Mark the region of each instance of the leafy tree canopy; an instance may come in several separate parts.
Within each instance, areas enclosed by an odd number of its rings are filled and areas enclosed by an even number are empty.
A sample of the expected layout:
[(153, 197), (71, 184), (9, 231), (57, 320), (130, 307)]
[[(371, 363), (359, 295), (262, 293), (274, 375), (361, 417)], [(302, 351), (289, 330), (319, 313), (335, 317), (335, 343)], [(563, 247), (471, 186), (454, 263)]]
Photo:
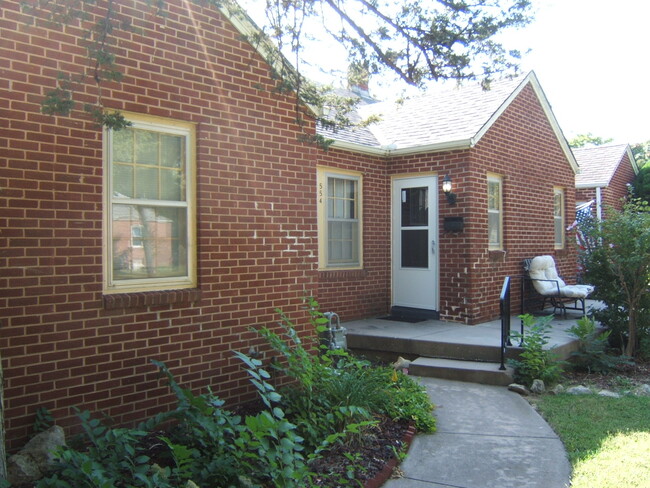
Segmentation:
[[(271, 63), (278, 80), (279, 88), (297, 94), (297, 106), (323, 107), (341, 104), (301, 76), (305, 45), (321, 32), (345, 47), (350, 65), (360, 67), (357, 72), (366, 75), (392, 73), (396, 78), (409, 85), (423, 87), (428, 81), (449, 80), (480, 80), (486, 88), (494, 77), (516, 73), (520, 52), (507, 50), (497, 39), (497, 35), (508, 28), (524, 26), (532, 20), (531, 0), (404, 0), (257, 0), (257, 9), (263, 1), (267, 20), (260, 37), (253, 35), (249, 40), (254, 44), (272, 42), (285, 56), (279, 56)], [(86, 33), (89, 69), (83, 75), (66, 73), (60, 76), (56, 90), (51, 91), (43, 102), (43, 112), (65, 116), (75, 107), (73, 88), (77, 83), (95, 83), (100, 90), (96, 103), (86, 105), (85, 109), (102, 125), (118, 129), (128, 123), (116, 114), (106, 115), (102, 108), (101, 85), (106, 82), (121, 82), (123, 74), (115, 50), (114, 35), (117, 30), (132, 27), (117, 15), (119, 0), (105, 0), (105, 16), (89, 27)], [(25, 0), (26, 9), (48, 9), (51, 19), (63, 24), (85, 18), (87, 11), (96, 7), (98, 0)], [(228, 8), (235, 15), (243, 15), (233, 0), (191, 0), (198, 3)], [(150, 7), (164, 13), (166, 0), (150, 1)], [(328, 111), (339, 115), (350, 109), (350, 102), (342, 101), (344, 108)], [(347, 125), (347, 119), (341, 116), (328, 124)], [(313, 64), (319, 59), (306, 59)], [(302, 110), (301, 116), (309, 113)]]
[(599, 136), (594, 136), (592, 133), (580, 134), (576, 136), (572, 139), (568, 141), (571, 148), (580, 148), (588, 146), (597, 146), (604, 145), (610, 143), (614, 139), (608, 138), (603, 138)]

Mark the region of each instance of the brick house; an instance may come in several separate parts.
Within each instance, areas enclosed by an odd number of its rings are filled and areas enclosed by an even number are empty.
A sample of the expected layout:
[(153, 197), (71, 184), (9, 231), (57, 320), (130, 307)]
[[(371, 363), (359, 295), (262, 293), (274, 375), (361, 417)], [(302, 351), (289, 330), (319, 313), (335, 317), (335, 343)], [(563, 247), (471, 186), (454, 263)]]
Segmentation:
[[(498, 317), (498, 296), (505, 276), (520, 276), (522, 259), (540, 254), (553, 254), (561, 271), (567, 276), (575, 273), (575, 248), (565, 236), (566, 214), (572, 219), (575, 200), (574, 184), (577, 165), (534, 73), (525, 77), (493, 84), (489, 92), (475, 86), (437, 92), (399, 104), (380, 103), (361, 106), (359, 116), (381, 115), (382, 121), (363, 130), (326, 134), (336, 140), (329, 152), (318, 155), (319, 173), (355, 177), (363, 187), (363, 262), (344, 269), (326, 265), (324, 249), (319, 254), (319, 301), (348, 319), (383, 314), (390, 306), (431, 310), (446, 320), (475, 324)], [(401, 214), (406, 211), (412, 218), (418, 197), (422, 209), (428, 208), (428, 221), (409, 221)], [(457, 202), (449, 203), (440, 188), (443, 177), (450, 176)]]
[(593, 210), (599, 219), (604, 218), (607, 206), (621, 211), (623, 204), (623, 199), (628, 196), (628, 187), (634, 180), (639, 168), (629, 145), (624, 144), (606, 145), (573, 149), (575, 157), (580, 167), (580, 172), (576, 177), (576, 203), (581, 204), (593, 201)]
[[(125, 69), (123, 82), (103, 87), (104, 106), (123, 111), (134, 126), (118, 133), (100, 129), (81, 112), (65, 118), (40, 113), (40, 103), (61, 70), (83, 70), (86, 62), (81, 29), (75, 24), (60, 29), (41, 18), (31, 25), (18, 0), (6, 0), (0, 13), (0, 169), (0, 220), (2, 224), (0, 348), (5, 376), (5, 411), (9, 449), (17, 448), (31, 432), (36, 408), (47, 407), (62, 427), (77, 424), (71, 406), (108, 414), (119, 424), (129, 424), (168, 408), (174, 401), (149, 360), (165, 361), (180, 383), (197, 390), (210, 386), (232, 404), (250, 398), (249, 382), (231, 351), (265, 350), (252, 327), (277, 322), (276, 306), (290, 316), (302, 334), (310, 329), (302, 299), (305, 293), (317, 296), (323, 310), (334, 310), (345, 320), (388, 314), (392, 306), (418, 309), (447, 320), (475, 324), (498, 315), (497, 295), (505, 275), (519, 275), (522, 258), (552, 252), (563, 269), (574, 269), (575, 251), (564, 235), (566, 211), (574, 208), (574, 177), (577, 166), (535, 75), (494, 85), (488, 93), (474, 87), (407, 102), (401, 107), (374, 103), (360, 110), (383, 114), (383, 121), (363, 132), (343, 131), (327, 153), (299, 141), (304, 130), (315, 132), (315, 126), (297, 126), (293, 98), (272, 92), (276, 84), (265, 58), (241, 37), (253, 28), (246, 17), (206, 4), (169, 0), (166, 16), (158, 16), (141, 0), (120, 0), (119, 16), (131, 20), (136, 30), (116, 33), (118, 63)], [(450, 176), (457, 202), (451, 204), (439, 186), (444, 175)], [(96, 87), (81, 85), (82, 96), (96, 96)], [(99, 1), (91, 15), (102, 16), (106, 3)]]

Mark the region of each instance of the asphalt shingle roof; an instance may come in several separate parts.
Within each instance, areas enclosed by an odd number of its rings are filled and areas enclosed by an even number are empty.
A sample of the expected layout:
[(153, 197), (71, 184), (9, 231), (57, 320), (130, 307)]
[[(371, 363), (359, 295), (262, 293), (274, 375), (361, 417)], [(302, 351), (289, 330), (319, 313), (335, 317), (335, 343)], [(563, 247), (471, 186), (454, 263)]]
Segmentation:
[(607, 145), (591, 147), (577, 148), (573, 149), (574, 155), (580, 167), (580, 173), (576, 175), (576, 186), (581, 187), (586, 187), (607, 186), (624, 156), (627, 150), (628, 144), (619, 144), (615, 145)]
[(359, 144), (377, 148), (405, 149), (471, 139), (479, 132), (522, 82), (522, 78), (493, 82), (489, 90), (483, 90), (478, 83), (461, 87), (434, 89), (423, 96), (407, 99), (401, 103), (391, 102), (381, 102), (363, 105), (358, 108), (358, 117), (363, 120), (371, 116), (378, 116), (382, 120), (364, 128), (342, 130), (335, 133), (330, 131), (320, 130), (320, 134), (337, 140)]

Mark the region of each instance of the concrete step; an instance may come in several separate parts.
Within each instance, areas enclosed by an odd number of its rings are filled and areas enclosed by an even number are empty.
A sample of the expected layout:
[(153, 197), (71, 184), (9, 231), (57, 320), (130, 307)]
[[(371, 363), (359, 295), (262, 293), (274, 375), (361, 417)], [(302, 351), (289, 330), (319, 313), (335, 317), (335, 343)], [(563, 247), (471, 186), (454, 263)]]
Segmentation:
[(512, 368), (506, 365), (506, 370), (499, 370), (500, 364), (498, 363), (457, 360), (453, 359), (444, 359), (424, 357), (419, 357), (411, 362), (409, 369), (410, 374), (420, 376), (431, 377), (483, 384), (504, 386), (514, 382), (513, 376), (514, 372)]
[[(347, 338), (347, 344), (349, 348), (362, 355), (372, 356), (379, 354), (392, 353), (392, 357), (402, 356), (440, 358), (470, 361), (499, 362), (501, 351), (499, 345), (470, 344), (438, 341), (433, 338), (407, 338), (359, 335), (348, 333)], [(516, 347), (509, 347), (506, 352), (506, 358), (518, 359), (521, 349)]]

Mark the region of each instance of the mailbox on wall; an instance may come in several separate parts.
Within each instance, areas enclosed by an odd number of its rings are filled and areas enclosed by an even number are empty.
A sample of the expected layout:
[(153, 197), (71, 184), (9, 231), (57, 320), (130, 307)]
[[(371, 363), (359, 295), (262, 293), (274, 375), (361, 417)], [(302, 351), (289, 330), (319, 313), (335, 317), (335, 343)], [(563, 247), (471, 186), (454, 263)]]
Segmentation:
[(464, 229), (464, 217), (444, 217), (444, 232), (462, 232)]

